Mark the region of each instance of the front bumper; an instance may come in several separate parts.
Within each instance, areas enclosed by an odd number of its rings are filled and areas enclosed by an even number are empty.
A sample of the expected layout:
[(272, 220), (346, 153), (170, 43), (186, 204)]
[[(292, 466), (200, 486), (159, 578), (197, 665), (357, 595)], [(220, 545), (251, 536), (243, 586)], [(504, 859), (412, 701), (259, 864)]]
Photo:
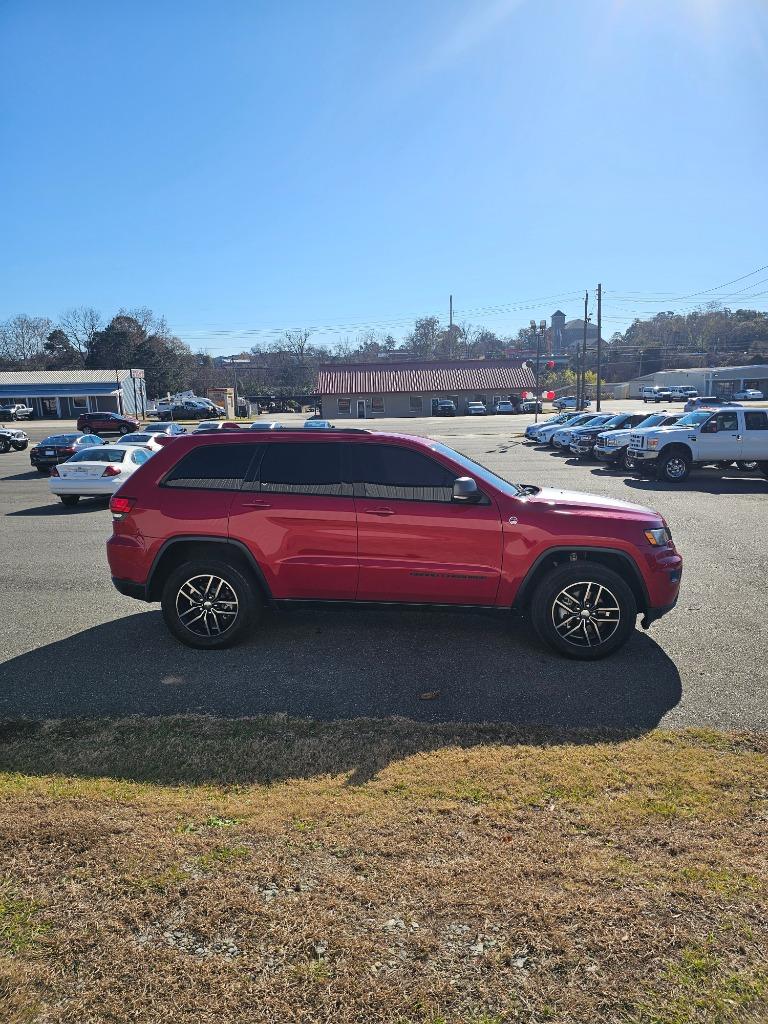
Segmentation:
[(651, 462), (657, 459), (659, 453), (655, 450), (629, 448), (629, 456), (636, 461), (634, 462)]
[(622, 455), (627, 446), (617, 447), (609, 447), (601, 445), (596, 445), (593, 450), (594, 455), (599, 459), (603, 461), (610, 462), (617, 461)]
[(593, 446), (591, 443), (580, 441), (571, 442), (569, 447), (571, 452), (578, 457), (584, 457), (590, 455), (593, 450)]

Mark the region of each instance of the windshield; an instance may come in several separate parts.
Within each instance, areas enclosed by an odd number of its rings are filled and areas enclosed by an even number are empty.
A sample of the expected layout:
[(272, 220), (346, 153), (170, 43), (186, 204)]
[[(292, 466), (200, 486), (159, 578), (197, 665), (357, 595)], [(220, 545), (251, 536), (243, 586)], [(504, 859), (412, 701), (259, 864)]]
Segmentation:
[(651, 427), (663, 423), (668, 418), (664, 415), (657, 414), (649, 416), (637, 425), (636, 429)]
[(593, 426), (604, 425), (610, 418), (609, 416), (601, 415), (599, 416), (593, 416), (587, 420), (583, 425), (586, 426)]
[(136, 434), (124, 435), (121, 440), (121, 443), (126, 444), (143, 444), (151, 439), (152, 435), (148, 433), (134, 433)]
[(619, 415), (612, 417), (603, 424), (606, 427), (618, 427), (622, 425), (627, 419), (626, 415)]
[(122, 462), (127, 453), (123, 450), (106, 446), (79, 452), (67, 461), (72, 462)]
[(500, 476), (468, 457), (441, 443), (435, 443), (432, 448), (459, 464), (475, 477), (488, 483), (507, 494), (518, 496), (523, 493), (518, 485)]
[(709, 412), (701, 411), (690, 412), (683, 416), (675, 425), (678, 426), (696, 426), (701, 424), (708, 420), (713, 415)]

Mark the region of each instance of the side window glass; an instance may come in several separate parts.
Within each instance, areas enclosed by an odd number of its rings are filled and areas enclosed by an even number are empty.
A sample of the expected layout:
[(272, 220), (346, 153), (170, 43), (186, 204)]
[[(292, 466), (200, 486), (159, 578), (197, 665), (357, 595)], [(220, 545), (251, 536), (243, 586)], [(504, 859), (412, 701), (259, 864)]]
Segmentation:
[(721, 413), (717, 415), (718, 431), (738, 430), (738, 418), (736, 413), (730, 412), (725, 413)]
[(274, 442), (266, 444), (259, 472), (260, 488), (262, 492), (324, 496), (343, 496), (340, 447), (339, 443), (319, 442)]
[(132, 458), (133, 462), (139, 465), (143, 464), (149, 456), (146, 452), (138, 450), (131, 453)]
[(745, 425), (747, 430), (768, 430), (768, 413), (756, 411), (745, 412)]
[(239, 490), (254, 457), (258, 453), (259, 446), (246, 444), (224, 444), (222, 445), (202, 445), (188, 453), (181, 460), (169, 473), (163, 482), (163, 486), (190, 489)]
[(361, 443), (349, 445), (349, 475), (355, 487), (355, 496), (379, 499), (442, 502), (451, 503), (455, 475), (436, 461), (420, 453), (407, 448), (391, 445)]

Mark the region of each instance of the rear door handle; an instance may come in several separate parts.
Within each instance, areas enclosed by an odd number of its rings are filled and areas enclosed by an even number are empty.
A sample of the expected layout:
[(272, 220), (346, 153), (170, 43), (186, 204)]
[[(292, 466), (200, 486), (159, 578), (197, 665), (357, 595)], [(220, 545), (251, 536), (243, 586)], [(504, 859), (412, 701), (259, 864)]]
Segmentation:
[(362, 510), (367, 514), (380, 516), (382, 517), (391, 516), (395, 514), (394, 510), (387, 508), (377, 508), (373, 509), (368, 509)]
[(271, 507), (271, 503), (264, 501), (258, 500), (250, 502), (243, 502), (241, 507), (248, 508), (257, 508), (262, 509)]

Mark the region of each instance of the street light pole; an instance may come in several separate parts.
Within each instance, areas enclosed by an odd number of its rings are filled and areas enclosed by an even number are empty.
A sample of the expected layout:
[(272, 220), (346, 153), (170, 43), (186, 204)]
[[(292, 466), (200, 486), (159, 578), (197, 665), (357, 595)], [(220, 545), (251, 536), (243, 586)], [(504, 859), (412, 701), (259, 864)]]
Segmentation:
[(538, 407), (540, 399), (540, 358), (541, 344), (546, 328), (546, 321), (542, 320), (538, 326), (534, 320), (530, 320), (530, 325), (536, 340), (535, 386), (534, 403), (535, 423), (538, 423), (538, 416), (539, 412)]

